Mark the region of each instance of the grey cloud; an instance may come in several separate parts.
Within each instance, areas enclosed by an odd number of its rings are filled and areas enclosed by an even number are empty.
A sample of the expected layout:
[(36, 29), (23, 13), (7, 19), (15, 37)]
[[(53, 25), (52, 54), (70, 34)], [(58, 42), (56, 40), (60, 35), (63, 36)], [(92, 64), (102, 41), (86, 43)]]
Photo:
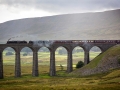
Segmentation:
[(9, 6), (13, 7), (22, 6), (20, 7), (25, 6), (31, 8), (41, 9), (44, 10), (52, 12), (55, 12), (68, 13), (84, 11), (93, 11), (107, 9), (116, 9), (120, 8), (120, 0), (0, 0), (0, 4)]

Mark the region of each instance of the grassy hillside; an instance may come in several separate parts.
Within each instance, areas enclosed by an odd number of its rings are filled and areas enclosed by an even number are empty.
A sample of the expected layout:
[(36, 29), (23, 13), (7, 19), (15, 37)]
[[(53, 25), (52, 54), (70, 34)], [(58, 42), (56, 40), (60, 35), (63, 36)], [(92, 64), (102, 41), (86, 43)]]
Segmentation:
[(80, 76), (83, 75), (88, 75), (100, 73), (106, 72), (113, 69), (118, 68), (120, 68), (120, 45), (117, 45), (109, 49), (105, 52), (101, 54), (90, 62), (90, 63), (83, 67), (74, 71), (70, 74), (75, 75), (79, 76), (80, 74)]
[(88, 39), (120, 39), (120, 10), (113, 10), (111, 11), (101, 12), (93, 13), (89, 13), (71, 14), (61, 15), (53, 16), (38, 18), (31, 18), (16, 20), (14, 20), (3, 23), (0, 24), (0, 34), (1, 42), (5, 43), (9, 38), (12, 38), (12, 40), (30, 40), (51, 39), (66, 39), (70, 40), (77, 39), (81, 39), (85, 40)]

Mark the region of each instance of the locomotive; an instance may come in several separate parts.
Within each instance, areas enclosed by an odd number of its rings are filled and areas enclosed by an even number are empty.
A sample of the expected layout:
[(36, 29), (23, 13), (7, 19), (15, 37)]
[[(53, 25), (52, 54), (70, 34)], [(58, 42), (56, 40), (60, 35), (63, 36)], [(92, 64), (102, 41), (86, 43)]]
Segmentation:
[(27, 44), (27, 41), (7, 41), (7, 44)]

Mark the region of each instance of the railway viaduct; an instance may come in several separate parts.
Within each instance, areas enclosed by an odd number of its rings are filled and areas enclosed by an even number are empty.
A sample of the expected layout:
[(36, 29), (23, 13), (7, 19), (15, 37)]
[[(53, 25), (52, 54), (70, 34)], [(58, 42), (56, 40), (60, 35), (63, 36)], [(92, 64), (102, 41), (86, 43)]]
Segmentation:
[[(65, 48), (66, 49), (68, 53), (67, 56), (68, 54), (67, 59), (67, 71), (68, 73), (72, 71), (73, 70), (72, 67), (72, 52), (74, 48), (78, 46), (83, 48), (84, 52), (84, 64), (88, 64), (89, 62), (89, 52), (92, 47), (96, 46), (100, 48), (102, 52), (106, 51), (106, 50), (115, 45), (117, 44), (115, 43), (94, 43), (88, 40), (86, 41), (85, 41), (82, 43), (77, 42), (71, 43), (54, 43), (49, 46), (50, 47), (45, 46), (43, 47), (47, 47), (49, 49), (50, 53), (50, 70), (49, 72), (50, 76), (54, 76), (56, 75), (55, 60), (55, 52), (57, 48), (61, 46)], [(5, 48), (10, 47), (14, 49), (15, 51), (15, 77), (20, 77), (21, 75), (21, 71), (20, 56), (20, 51), (25, 47), (29, 47), (33, 52), (33, 61), (32, 72), (32, 76), (37, 76), (39, 75), (38, 70), (38, 50), (42, 47), (44, 46), (41, 46), (35, 45), (28, 43), (24, 44), (0, 44), (0, 79), (4, 78), (3, 73), (3, 57), (2, 53)]]

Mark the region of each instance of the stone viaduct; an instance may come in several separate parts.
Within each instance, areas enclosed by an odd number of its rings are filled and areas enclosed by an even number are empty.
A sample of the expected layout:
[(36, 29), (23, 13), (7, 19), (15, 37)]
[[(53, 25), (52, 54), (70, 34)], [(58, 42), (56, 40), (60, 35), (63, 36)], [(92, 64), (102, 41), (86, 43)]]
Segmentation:
[[(67, 72), (69, 73), (73, 70), (72, 67), (72, 52), (74, 48), (78, 46), (83, 48), (84, 52), (84, 63), (87, 64), (89, 63), (89, 52), (92, 47), (96, 46), (100, 48), (102, 52), (106, 51), (108, 49), (113, 46), (117, 44), (118, 43), (114, 43), (111, 41), (105, 41), (105, 43), (100, 43), (99, 41), (101, 40), (98, 40), (98, 43), (92, 43), (94, 42), (90, 40), (84, 41), (81, 43), (81, 40), (79, 43), (79, 40), (75, 41), (71, 43), (67, 43), (67, 39), (66, 42), (60, 43), (62, 42), (52, 43), (49, 47), (45, 46), (49, 49), (50, 53), (50, 70), (49, 72), (50, 76), (54, 76), (56, 75), (55, 60), (55, 52), (57, 48), (61, 46), (65, 48), (66, 49), (68, 54), (66, 55), (68, 55), (67, 58)], [(24, 43), (20, 44), (16, 43), (14, 45), (14, 43), (12, 44), (0, 44), (0, 79), (4, 78), (3, 73), (3, 57), (2, 52), (3, 52), (5, 48), (10, 47), (14, 49), (15, 51), (15, 77), (20, 77), (21, 75), (21, 70), (20, 55), (20, 51), (25, 47), (29, 47), (33, 52), (33, 61), (32, 72), (32, 76), (37, 76), (39, 75), (38, 70), (38, 50), (42, 47), (44, 46), (39, 46), (28, 43)]]

